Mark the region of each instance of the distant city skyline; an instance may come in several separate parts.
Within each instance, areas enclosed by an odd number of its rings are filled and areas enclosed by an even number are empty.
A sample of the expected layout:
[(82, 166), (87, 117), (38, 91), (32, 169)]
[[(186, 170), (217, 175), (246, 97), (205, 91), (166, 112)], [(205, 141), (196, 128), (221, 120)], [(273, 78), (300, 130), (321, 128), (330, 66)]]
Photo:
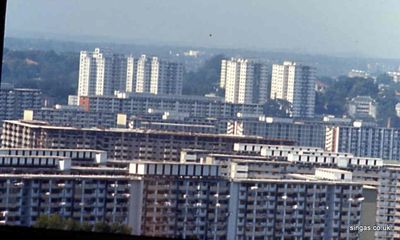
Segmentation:
[(13, 0), (8, 2), (6, 29), (6, 36), (16, 36), (33, 35), (50, 38), (57, 36), (70, 36), (71, 40), (77, 36), (81, 40), (87, 38), (95, 38), (99, 40), (134, 42), (138, 41), (162, 44), (173, 44), (197, 47), (236, 48), (254, 50), (268, 50), (316, 54), (341, 55), (360, 57), (400, 58), (400, 50), (397, 46), (400, 39), (400, 32), (395, 30), (400, 23), (400, 16), (397, 11), (400, 7), (400, 2), (394, 0), (366, 1), (359, 0), (351, 1), (339, 0), (332, 2), (312, 0), (305, 0), (300, 3), (288, 0), (272, 1), (251, 0), (247, 1), (208, 1), (177, 0), (171, 1), (150, 0), (142, 1), (133, 1), (121, 0), (116, 3), (111, 1), (97, 0), (77, 1), (79, 0), (61, 1), (41, 0), (31, 1)]

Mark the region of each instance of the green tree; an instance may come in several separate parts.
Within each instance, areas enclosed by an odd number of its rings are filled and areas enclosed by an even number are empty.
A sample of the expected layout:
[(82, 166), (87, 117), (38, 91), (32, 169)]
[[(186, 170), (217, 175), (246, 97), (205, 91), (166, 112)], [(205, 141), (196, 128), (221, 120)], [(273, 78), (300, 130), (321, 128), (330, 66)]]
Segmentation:
[(75, 231), (79, 231), (81, 226), (80, 227), (80, 223), (70, 218), (70, 219), (65, 220), (64, 225), (64, 230)]
[(291, 103), (285, 100), (275, 99), (276, 100), (271, 99), (267, 101), (266, 101), (264, 105), (263, 106), (263, 113), (268, 116), (279, 117), (289, 117), (292, 110)]
[(354, 97), (359, 96), (370, 96), (375, 99), (378, 97), (379, 90), (377, 85), (373, 79), (355, 78), (350, 78), (346, 76), (342, 76), (332, 83), (328, 87), (324, 93), (317, 93), (316, 98), (316, 113), (321, 114), (331, 114), (337, 116), (341, 116), (346, 113), (346, 105), (349, 100)]
[(49, 218), (47, 215), (41, 215), (41, 217), (40, 215), (33, 226), (37, 228), (48, 228)]
[(64, 223), (65, 223), (64, 219), (61, 218), (61, 216), (54, 214), (55, 215), (50, 215), (48, 219), (48, 223), (47, 228), (50, 229), (64, 229)]
[(111, 232), (111, 228), (110, 225), (104, 222), (96, 222), (93, 229), (94, 232), (100, 232), (109, 233)]
[(83, 231), (90, 232), (92, 231), (97, 232), (112, 233), (127, 234), (131, 234), (132, 229), (127, 225), (119, 223), (115, 223), (111, 224), (104, 222), (98, 222), (93, 225), (89, 224), (91, 223), (85, 222), (81, 223), (72, 219), (62, 219), (59, 215), (55, 214), (50, 216), (44, 215), (39, 216), (34, 226), (34, 227), (38, 228), (55, 229), (73, 231)]
[(66, 103), (67, 95), (74, 94), (76, 90), (79, 68), (79, 53), (57, 53), (53, 51), (22, 50), (18, 51), (6, 49), (3, 55), (3, 68), (2, 77), (3, 81), (13, 84), (17, 87), (30, 88), (36, 88), (41, 89), (45, 96), (54, 99), (56, 103)]
[(87, 222), (84, 222), (80, 224), (80, 228), (79, 229), (80, 231), (91, 232), (93, 229), (93, 225), (91, 225), (91, 224)]
[(110, 227), (111, 228), (110, 231), (114, 233), (125, 234), (130, 234), (132, 230), (130, 227), (124, 224), (117, 223), (113, 223)]
[(222, 55), (216, 55), (206, 61), (197, 71), (185, 72), (184, 76), (183, 85), (183, 94), (190, 95), (204, 95), (208, 93), (216, 93), (221, 96), (221, 89), (219, 89), (220, 74), (221, 66), (221, 60), (225, 57)]

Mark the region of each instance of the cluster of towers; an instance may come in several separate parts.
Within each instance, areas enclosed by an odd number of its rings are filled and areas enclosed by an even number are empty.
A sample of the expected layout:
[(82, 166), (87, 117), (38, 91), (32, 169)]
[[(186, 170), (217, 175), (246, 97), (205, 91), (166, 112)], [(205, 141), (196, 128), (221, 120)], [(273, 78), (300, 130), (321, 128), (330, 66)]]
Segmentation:
[(96, 95), (105, 96), (114, 95), (115, 91), (126, 92), (136, 92), (158, 94), (174, 95), (182, 93), (183, 64), (159, 59), (158, 57), (149, 57), (142, 55), (137, 58), (133, 56), (127, 56), (119, 54), (115, 54), (108, 51), (102, 51), (97, 47), (94, 52), (81, 51), (80, 56), (79, 82), (78, 89), (78, 96), (91, 96)]

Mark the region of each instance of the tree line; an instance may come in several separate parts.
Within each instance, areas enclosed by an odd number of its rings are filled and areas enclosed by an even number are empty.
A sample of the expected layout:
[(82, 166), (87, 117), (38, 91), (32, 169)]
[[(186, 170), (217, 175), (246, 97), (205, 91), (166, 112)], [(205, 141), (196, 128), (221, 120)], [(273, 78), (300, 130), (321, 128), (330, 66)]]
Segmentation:
[(110, 224), (105, 222), (96, 222), (95, 224), (91, 224), (87, 222), (81, 222), (74, 220), (70, 218), (66, 219), (62, 218), (61, 216), (56, 214), (50, 215), (40, 215), (33, 226), (33, 227), (37, 228), (52, 229), (59, 230), (76, 231), (95, 232), (110, 233), (127, 234), (131, 234), (131, 228), (124, 224), (118, 223), (114, 223)]

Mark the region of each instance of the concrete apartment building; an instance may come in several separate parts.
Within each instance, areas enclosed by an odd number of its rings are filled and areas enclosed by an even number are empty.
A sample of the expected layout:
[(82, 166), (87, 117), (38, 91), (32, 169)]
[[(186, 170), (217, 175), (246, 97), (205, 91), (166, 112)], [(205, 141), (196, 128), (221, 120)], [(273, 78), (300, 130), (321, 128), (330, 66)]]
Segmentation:
[(85, 111), (81, 106), (61, 106), (57, 105), (53, 108), (42, 108), (36, 111), (30, 110), (25, 110), (23, 120), (30, 121), (35, 120), (49, 123), (50, 125), (83, 128), (121, 128), (142, 129), (178, 132), (205, 133), (216, 134), (222, 134), (226, 133), (227, 125), (227, 120), (223, 120), (212, 118), (193, 118), (183, 114), (168, 112), (151, 112), (147, 114), (135, 115), (129, 116), (122, 114), (112, 112), (94, 111)]
[(183, 74), (184, 70), (183, 64), (169, 61), (161, 60), (157, 57), (147, 57), (146, 55), (142, 55), (137, 59), (128, 56), (128, 66), (126, 92), (150, 93), (154, 94), (175, 95), (182, 95)]
[[(359, 213), (362, 202), (355, 200), (362, 195), (362, 184), (350, 181), (324, 180), (317, 175), (289, 175), (279, 179), (254, 179), (230, 177), (235, 175), (234, 170), (225, 177), (221, 177), (223, 170), (221, 165), (212, 164), (184, 163), (171, 164), (167, 163), (142, 162), (130, 164), (130, 172), (143, 177), (145, 186), (137, 186), (137, 192), (143, 192), (139, 189), (147, 189), (143, 194), (143, 200), (139, 202), (139, 209), (143, 209), (142, 216), (135, 225), (134, 233), (154, 236), (181, 237), (185, 238), (194, 237), (201, 239), (212, 239), (273, 238), (310, 238), (319, 239), (341, 237), (352, 239), (357, 239), (358, 233), (348, 231), (349, 224), (359, 224), (361, 219)], [(344, 201), (346, 206), (339, 208)], [(354, 202), (346, 201), (354, 198)]]
[(258, 136), (270, 138), (283, 139), (294, 141), (296, 146), (318, 147), (333, 152), (345, 152), (353, 154), (354, 156), (380, 158), (387, 160), (400, 160), (400, 130), (396, 128), (389, 128), (379, 127), (375, 124), (361, 121), (348, 119), (334, 120), (327, 119), (319, 120), (309, 120), (278, 118), (274, 118), (261, 116), (258, 118), (251, 118), (235, 119), (228, 122), (228, 127), (231, 126), (230, 134), (247, 136), (246, 135)]
[[(256, 117), (238, 116), (243, 112), (251, 112), (256, 105), (240, 105), (225, 103), (221, 101), (213, 101), (207, 98), (195, 98), (185, 101), (181, 98), (176, 98), (179, 102), (160, 96), (154, 97), (140, 95), (132, 98), (100, 97), (81, 97), (87, 101), (81, 106), (88, 111), (65, 108), (55, 109), (44, 109), (33, 111), (33, 117), (26, 120), (46, 121), (53, 125), (85, 128), (96, 127), (123, 127), (138, 128), (142, 130), (151, 129), (159, 131), (172, 131), (179, 132), (186, 131), (195, 133), (226, 134), (234, 136), (257, 136), (272, 139), (285, 139), (293, 142), (298, 146), (320, 147), (333, 152), (349, 152), (356, 156), (371, 157), (377, 157), (390, 160), (400, 160), (400, 150), (398, 146), (400, 137), (398, 129), (379, 127), (372, 123), (349, 119), (334, 119), (310, 120), (267, 117), (262, 115)], [(122, 125), (118, 125), (117, 120), (121, 112), (135, 114), (126, 114), (126, 122)], [(210, 119), (209, 116), (217, 116)]]
[(79, 78), (78, 87), (78, 96), (105, 95), (113, 95), (116, 90), (123, 91), (125, 86), (127, 67), (127, 61), (125, 57), (121, 55), (111, 53), (110, 51), (101, 51), (98, 47), (93, 52), (81, 51), (80, 56)]
[(329, 151), (340, 152), (348, 152), (358, 156), (375, 157), (390, 160), (400, 160), (400, 129), (393, 128), (373, 127), (358, 125), (352, 126), (327, 126), (326, 133), (326, 138), (325, 149)]
[[(118, 116), (124, 115), (112, 112), (104, 112), (86, 111), (82, 107), (78, 106), (70, 106), (56, 105), (52, 108), (42, 108), (35, 110), (28, 109), (24, 111), (23, 120), (31, 120), (42, 121), (47, 122), (52, 125), (59, 126), (86, 128), (96, 127), (101, 128), (114, 128), (119, 127), (118, 122)], [(123, 127), (127, 127), (125, 123)]]
[(8, 88), (2, 88), (0, 91), (0, 121), (5, 120), (22, 119), (23, 115), (25, 109), (31, 109), (38, 110), (44, 106), (44, 100), (41, 91), (36, 89), (30, 89)]
[(371, 77), (369, 73), (365, 71), (354, 69), (353, 69), (349, 71), (347, 75), (350, 78), (362, 78), (367, 79)]
[[(47, 121), (50, 125), (83, 128), (124, 128), (137, 129), (143, 131), (150, 130), (176, 132), (184, 132), (214, 134), (226, 134), (237, 137), (250, 136), (256, 136), (271, 139), (285, 139), (291, 141), (298, 146), (318, 147), (335, 152), (349, 152), (356, 156), (375, 157), (391, 160), (400, 160), (400, 150), (397, 146), (400, 138), (398, 129), (378, 127), (367, 122), (347, 120), (342, 122), (327, 120), (303, 120), (276, 118), (261, 116), (257, 118), (252, 117), (218, 118), (202, 118), (190, 116), (190, 113), (185, 114), (174, 112), (165, 112), (151, 111), (146, 113), (129, 116), (115, 112), (91, 111), (85, 111), (81, 109), (61, 108), (51, 109), (44, 108), (36, 111), (26, 110), (28, 116), (25, 120), (32, 120)], [(119, 117), (123, 117), (122, 121), (118, 123)]]
[[(364, 216), (362, 221), (367, 221), (368, 225), (381, 227), (379, 231), (368, 231), (364, 232), (365, 235), (360, 235), (359, 239), (395, 239), (400, 237), (400, 227), (395, 223), (400, 221), (397, 213), (400, 208), (398, 202), (400, 198), (399, 193), (398, 178), (400, 171), (399, 164), (395, 161), (384, 161), (379, 158), (357, 157), (348, 153), (337, 153), (327, 152), (320, 148), (308, 148), (291, 146), (272, 146), (256, 144), (235, 144), (235, 151), (267, 157), (273, 157), (277, 159), (272, 165), (264, 161), (256, 161), (253, 156), (252, 163), (241, 160), (233, 160), (238, 156), (225, 156), (225, 162), (228, 158), (238, 163), (241, 170), (241, 174), (252, 175), (268, 174), (268, 176), (278, 176), (283, 173), (293, 172), (303, 174), (309, 174), (315, 167), (324, 168), (338, 168), (352, 173), (352, 181), (363, 183), (364, 187), (363, 197), (358, 199), (365, 201), (366, 208), (362, 207), (361, 215)], [(324, 173), (325, 177), (331, 175)], [(264, 173), (267, 169), (270, 173)], [(270, 165), (268, 168), (264, 165)], [(287, 163), (295, 163), (295, 165)]]
[(233, 58), (229, 60), (222, 60), (221, 64), (220, 87), (225, 89), (225, 102), (235, 103), (250, 104), (252, 103), (263, 104), (269, 99), (270, 82), (270, 78), (268, 74), (268, 66), (265, 64), (253, 62), (247, 59), (237, 59)]
[(228, 120), (224, 119), (208, 118), (202, 118), (190, 117), (177, 113), (166, 112), (162, 112), (158, 114), (150, 114), (135, 116), (131, 116), (129, 119), (129, 128), (146, 129), (150, 129), (163, 131), (182, 132), (200, 133), (221, 134), (227, 134), (227, 124)]
[[(217, 239), (258, 238), (371, 239), (392, 239), (400, 237), (400, 229), (395, 223), (400, 220), (396, 213), (400, 208), (397, 203), (399, 187), (396, 183), (400, 173), (400, 166), (378, 158), (356, 157), (352, 154), (327, 152), (321, 148), (274, 145), (257, 143), (235, 142), (231, 150), (217, 151), (197, 146), (179, 150), (179, 159), (173, 162), (148, 160), (126, 161), (108, 157), (105, 151), (81, 149), (60, 149), (6, 148), (0, 149), (0, 191), (4, 193), (0, 198), (0, 222), (9, 224), (32, 226), (39, 215), (55, 213), (81, 221), (93, 222), (100, 221), (125, 223), (132, 226), (133, 233), (154, 236)], [(385, 227), (387, 231), (368, 231), (361, 233), (349, 227), (366, 224)]]
[(78, 91), (77, 96), (113, 96), (115, 91), (130, 92), (143, 92), (155, 94), (180, 95), (182, 92), (183, 70), (183, 64), (161, 60), (156, 57), (149, 58), (143, 55), (139, 58), (134, 58), (132, 55), (127, 57), (120, 54), (116, 54), (96, 48), (94, 52), (81, 51), (80, 58), (79, 78)]
[(297, 117), (310, 118), (314, 117), (315, 101), (315, 69), (308, 66), (298, 64), (294, 62), (285, 61), (282, 65), (277, 64), (273, 64), (272, 68), (271, 91), (270, 95), (271, 99), (280, 99), (288, 101), (292, 104), (293, 117)]
[(348, 115), (353, 118), (360, 119), (366, 119), (370, 118), (375, 119), (376, 117), (376, 105), (377, 105), (375, 100), (369, 96), (358, 96), (353, 98), (349, 101), (347, 105), (348, 111)]
[(258, 117), (238, 118), (227, 121), (231, 128), (229, 134), (242, 135), (262, 136), (264, 137), (282, 139), (287, 139), (296, 142), (294, 143), (299, 146), (322, 147), (323, 149), (325, 142), (325, 127), (330, 124), (326, 122), (318, 120), (307, 120), (283, 118), (269, 117), (262, 115)]
[(128, 224), (129, 204), (129, 183), (132, 179), (115, 171), (111, 174), (106, 174), (107, 170), (111, 173), (110, 169), (104, 166), (107, 160), (106, 152), (93, 150), (27, 149), (4, 149), (0, 150), (0, 164), (1, 168), (0, 179), (0, 201), (1, 223), (13, 225), (32, 226), (40, 215), (58, 214), (64, 218), (70, 218), (82, 222), (94, 223), (100, 221), (111, 223), (121, 223)]
[(246, 136), (234, 136), (222, 134), (205, 134), (185, 132), (171, 132), (156, 130), (128, 129), (117, 128), (113, 129), (87, 128), (81, 128), (52, 126), (45, 122), (31, 121), (5, 121), (3, 125), (2, 142), (2, 147), (14, 147), (74, 149), (84, 148), (89, 149), (97, 149), (107, 151), (110, 158), (125, 160), (133, 160), (137, 159), (146, 160), (163, 160), (178, 161), (180, 157), (180, 149), (185, 148), (201, 148), (206, 150), (221, 151), (231, 151), (235, 142), (244, 142), (266, 144), (292, 145), (293, 142), (285, 140)]
[(242, 104), (226, 103), (223, 99), (216, 97), (188, 96), (178, 96), (143, 94), (134, 93), (130, 94), (122, 94), (122, 93), (116, 96), (83, 96), (78, 99), (73, 99), (88, 111), (115, 112), (130, 115), (135, 115), (146, 114), (150, 111), (166, 112), (170, 112), (187, 114), (191, 117), (208, 118), (229, 118), (236, 117), (238, 113), (247, 114), (263, 114), (263, 105), (257, 104)]
[[(334, 168), (315, 168), (311, 174), (289, 173), (271, 174), (277, 163), (281, 166), (301, 165), (272, 159), (256, 160), (254, 155), (246, 156), (216, 154), (202, 162), (187, 162), (191, 157), (187, 155), (179, 162), (168, 162), (140, 161), (125, 163), (128, 168), (107, 167), (115, 161), (106, 158), (105, 152), (89, 150), (36, 149), (3, 149), (0, 153), (0, 163), (2, 170), (0, 177), (0, 191), (4, 192), (0, 198), (1, 223), (29, 226), (35, 223), (39, 215), (56, 214), (83, 222), (95, 223), (97, 221), (124, 223), (132, 227), (132, 234), (151, 236), (206, 239), (279, 238), (302, 238), (325, 239), (337, 238), (358, 239), (360, 234), (356, 231), (350, 231), (350, 226), (362, 224), (364, 219), (360, 212), (363, 206), (364, 185), (353, 180), (351, 172)], [(59, 162), (70, 162), (61, 168)], [(82, 162), (89, 162), (91, 165), (77, 165)], [(231, 161), (221, 160), (229, 157)]]

